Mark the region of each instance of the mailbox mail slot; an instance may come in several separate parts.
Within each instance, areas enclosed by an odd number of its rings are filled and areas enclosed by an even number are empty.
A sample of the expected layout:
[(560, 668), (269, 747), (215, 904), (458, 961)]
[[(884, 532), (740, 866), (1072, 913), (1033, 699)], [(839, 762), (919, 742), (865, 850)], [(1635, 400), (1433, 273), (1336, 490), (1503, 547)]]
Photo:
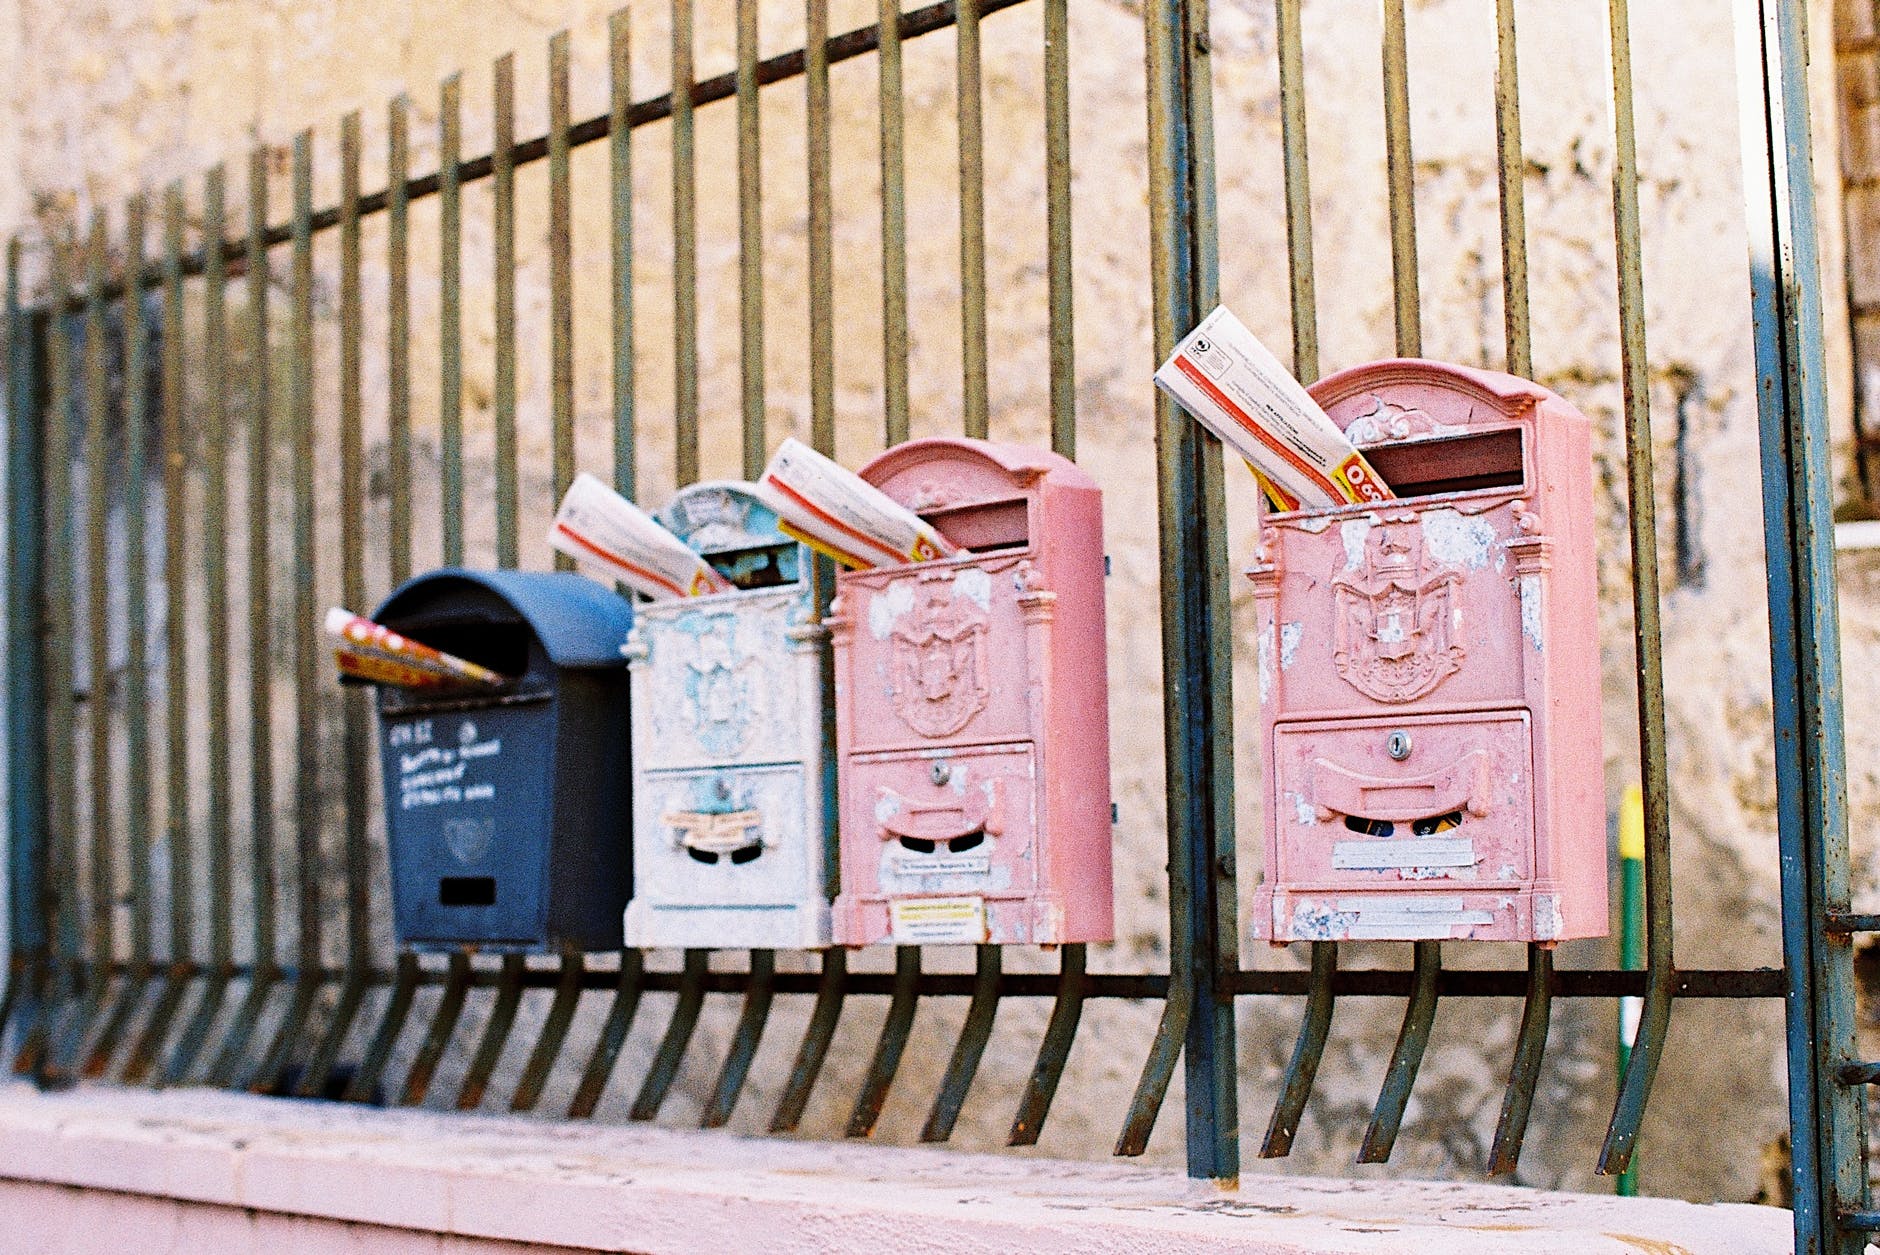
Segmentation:
[(938, 437), (898, 445), (864, 467), (860, 475), (968, 551), (951, 559), (841, 573), (830, 626), (835, 655), (841, 822), (841, 893), (835, 901), (835, 940), (841, 945), (930, 942), (1059, 943), (1106, 940), (1113, 928), (1101, 493), (1089, 476), (1057, 454), (1015, 445)]
[(629, 945), (750, 948), (820, 947), (829, 944), (828, 884), (834, 780), (826, 780), (823, 735), (826, 629), (816, 622), (808, 551), (777, 530), (776, 517), (745, 483), (696, 484), (681, 491), (658, 518), (737, 586), (737, 591), (641, 604), (631, 636), (635, 817), (635, 889), (624, 924)]
[(429, 695), (384, 686), (378, 692), (380, 743), (393, 887), (395, 933), (400, 944), (418, 947), (470, 944), (505, 951), (541, 951), (572, 944), (589, 951), (621, 946), (621, 914), (630, 890), (626, 663), (619, 652), (632, 624), (632, 607), (615, 593), (578, 575), (445, 569), (414, 578), (392, 593), (372, 617), (400, 633), (516, 678), (495, 693)]
[(1551, 941), (1606, 933), (1607, 901), (1589, 422), (1559, 396), (1511, 376), (1423, 361), (1393, 360), (1357, 367), (1323, 380), (1310, 391), (1399, 496), (1387, 503), (1265, 514), (1254, 565), (1266, 796), (1266, 874), (1253, 911), (1256, 934), (1274, 941), (1350, 939), (1463, 939)]

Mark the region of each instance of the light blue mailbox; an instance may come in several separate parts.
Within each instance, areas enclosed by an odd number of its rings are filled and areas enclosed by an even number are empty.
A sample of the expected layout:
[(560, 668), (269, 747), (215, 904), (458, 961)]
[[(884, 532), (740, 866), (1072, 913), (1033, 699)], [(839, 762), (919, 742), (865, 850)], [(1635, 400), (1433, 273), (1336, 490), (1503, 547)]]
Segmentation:
[(712, 482), (686, 487), (657, 517), (736, 586), (733, 592), (641, 604), (625, 651), (631, 667), (635, 884), (624, 922), (628, 946), (809, 949), (829, 944), (833, 787), (823, 743), (827, 631), (815, 617), (809, 551), (778, 530), (776, 517), (746, 483)]

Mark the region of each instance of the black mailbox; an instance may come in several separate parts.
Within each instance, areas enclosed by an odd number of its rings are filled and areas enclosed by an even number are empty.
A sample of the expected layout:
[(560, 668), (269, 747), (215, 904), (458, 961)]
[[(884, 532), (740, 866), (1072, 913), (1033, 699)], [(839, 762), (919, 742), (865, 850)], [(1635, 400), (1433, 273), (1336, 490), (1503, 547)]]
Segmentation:
[(629, 602), (593, 581), (572, 573), (486, 572), (452, 568), (421, 575), (400, 586), (376, 611), (373, 619), (403, 635), (514, 678), (498, 690), (431, 693), (381, 686), (377, 694), (396, 938), (414, 948), (471, 944), (502, 951), (539, 951), (570, 944), (586, 950), (617, 949), (623, 942), (622, 917), (632, 883), (627, 665), (620, 651), (633, 621)]

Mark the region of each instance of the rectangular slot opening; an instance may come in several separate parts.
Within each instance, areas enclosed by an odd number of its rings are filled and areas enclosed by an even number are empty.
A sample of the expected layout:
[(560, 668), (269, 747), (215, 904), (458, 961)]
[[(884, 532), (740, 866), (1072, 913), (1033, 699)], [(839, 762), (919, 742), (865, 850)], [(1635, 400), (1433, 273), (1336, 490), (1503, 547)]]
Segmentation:
[(528, 671), (530, 644), (534, 635), (528, 625), (519, 619), (489, 621), (485, 620), (439, 619), (440, 620), (386, 623), (391, 629), (413, 640), (493, 670), (507, 677), (518, 678)]
[(496, 883), (493, 877), (444, 877), (439, 880), (439, 904), (448, 907), (488, 907), (496, 904)]
[(1361, 452), (1399, 499), (1493, 488), (1518, 487), (1524, 482), (1523, 440), (1520, 428), (1506, 428), (1478, 433), (1364, 447)]
[(798, 567), (799, 546), (793, 541), (774, 545), (710, 552), (703, 555), (713, 568), (740, 590), (749, 590), (796, 584), (802, 577)]
[(970, 551), (981, 552), (1025, 548), (1029, 546), (1029, 500), (1023, 497), (933, 510), (920, 515), (948, 539)]

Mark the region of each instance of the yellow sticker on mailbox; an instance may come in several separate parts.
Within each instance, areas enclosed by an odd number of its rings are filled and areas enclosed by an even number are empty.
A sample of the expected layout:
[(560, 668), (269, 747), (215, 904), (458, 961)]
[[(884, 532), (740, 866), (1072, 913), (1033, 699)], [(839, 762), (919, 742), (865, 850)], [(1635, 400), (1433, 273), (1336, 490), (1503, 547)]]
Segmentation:
[(889, 902), (892, 939), (898, 944), (939, 944), (956, 943), (979, 944), (986, 941), (988, 934), (984, 899), (976, 897), (898, 899)]

